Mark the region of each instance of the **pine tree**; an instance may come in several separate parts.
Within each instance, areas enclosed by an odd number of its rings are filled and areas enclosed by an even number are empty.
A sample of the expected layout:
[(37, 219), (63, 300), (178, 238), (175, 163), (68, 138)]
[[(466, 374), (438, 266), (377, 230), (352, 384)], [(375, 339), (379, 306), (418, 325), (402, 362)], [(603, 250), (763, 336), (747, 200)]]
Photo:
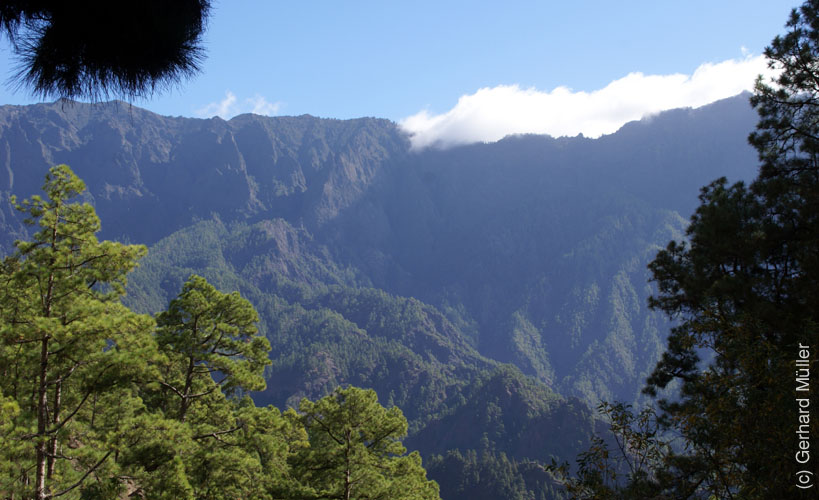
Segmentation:
[[(97, 240), (95, 235), (101, 224), (90, 204), (70, 201), (83, 193), (85, 184), (64, 164), (50, 169), (43, 187), (46, 197), (35, 196), (15, 206), (29, 216), (27, 223), (40, 226), (31, 241), (17, 241), (15, 254), (4, 259), (0, 273), (0, 393), (5, 397), (4, 410), (12, 420), (1, 433), (0, 454), (3, 470), (9, 473), (0, 489), (4, 493), (43, 500), (80, 489), (93, 477), (98, 479), (113, 474), (115, 451), (110, 437), (118, 432), (122, 415), (139, 406), (131, 394), (131, 381), (156, 351), (151, 335), (153, 319), (133, 313), (120, 304), (127, 274), (145, 252), (144, 247)], [(107, 397), (111, 403), (104, 408), (99, 403)]]
[(197, 72), (203, 55), (201, 41), (210, 8), (209, 0), (177, 0), (170, 2), (159, 0), (118, 1), (83, 0), (71, 2), (59, 0), (8, 0), (0, 3), (0, 34), (6, 34), (20, 63), (16, 79), (43, 96), (96, 99), (113, 95), (128, 99), (150, 95), (153, 91), (173, 84)]
[(258, 315), (250, 303), (236, 292), (225, 294), (217, 290), (203, 278), (194, 275), (186, 282), (180, 295), (170, 303), (169, 310), (157, 316), (158, 329), (157, 340), (161, 350), (168, 358), (168, 363), (163, 371), (165, 379), (160, 383), (178, 399), (177, 418), (185, 422), (188, 410), (193, 401), (211, 394), (220, 388), (226, 394), (263, 389), (265, 385), (263, 374), (263, 368), (271, 363), (267, 356), (271, 346), (265, 337), (257, 334)]
[[(286, 464), (287, 446), (284, 438), (292, 431), (291, 426), (275, 408), (256, 408), (248, 397), (240, 398), (249, 391), (264, 389), (263, 369), (268, 363), (269, 341), (257, 331), (258, 315), (250, 303), (236, 292), (223, 294), (201, 277), (193, 275), (184, 285), (178, 297), (171, 301), (168, 310), (157, 315), (156, 341), (162, 357), (155, 365), (159, 373), (155, 384), (145, 385), (142, 395), (150, 410), (155, 412), (152, 432), (132, 434), (128, 460), (129, 465), (137, 468), (143, 494), (153, 497), (168, 490), (168, 484), (175, 485), (177, 498), (220, 499), (245, 498), (267, 498), (268, 492), (281, 482), (287, 471), (275, 465)], [(161, 469), (162, 474), (156, 474), (152, 468)]]
[[(624, 408), (612, 430), (639, 437), (648, 445), (644, 473), (619, 483), (609, 481), (624, 470), (611, 466), (611, 458), (603, 442), (581, 456), (581, 477), (568, 483), (576, 498), (632, 498), (635, 490), (643, 498), (815, 498), (817, 459), (801, 452), (812, 436), (819, 435), (819, 419), (802, 417), (801, 409), (819, 407), (815, 390), (799, 391), (798, 376), (807, 377), (819, 351), (819, 122), (819, 0), (809, 0), (792, 12), (785, 35), (776, 37), (766, 52), (771, 67), (781, 71), (773, 83), (759, 79), (751, 101), (761, 117), (749, 140), (758, 152), (761, 163), (758, 177), (749, 185), (719, 179), (702, 189), (699, 205), (687, 230), (687, 241), (670, 243), (649, 266), (659, 291), (648, 304), (677, 322), (668, 339), (668, 347), (647, 382), (645, 392), (656, 397), (664, 389), (673, 395), (658, 401), (659, 416), (647, 435), (639, 428), (640, 419)], [(663, 432), (682, 439), (673, 446), (657, 438)], [(629, 450), (622, 450), (627, 458), (636, 456)]]
[(294, 473), (305, 488), (298, 496), (308, 498), (350, 500), (354, 499), (415, 500), (439, 498), (437, 483), (426, 480), (426, 473), (421, 464), (421, 459), (417, 451), (405, 456), (407, 449), (398, 440), (407, 434), (407, 421), (397, 406), (387, 409), (379, 405), (375, 391), (350, 387), (345, 389), (339, 388), (330, 395), (316, 402), (302, 400), (299, 409), (301, 414), (300, 419), (309, 435), (309, 447), (299, 450), (293, 459)]
[[(668, 349), (648, 381), (647, 393), (654, 394), (676, 379), (681, 383), (680, 398), (659, 401), (667, 423), (684, 435), (689, 450), (669, 458), (675, 491), (705, 490), (719, 497), (794, 498), (803, 491), (797, 487), (799, 410), (796, 398), (806, 398), (814, 409), (819, 403), (815, 395), (795, 393), (796, 361), (804, 351), (815, 361), (819, 345), (819, 218), (819, 14), (819, 1), (811, 0), (792, 12), (786, 35), (776, 37), (766, 52), (771, 67), (782, 71), (773, 84), (759, 79), (752, 101), (761, 118), (750, 140), (761, 160), (759, 176), (749, 185), (718, 180), (702, 190), (701, 203), (688, 227), (688, 243), (672, 243), (649, 265), (660, 291), (649, 305), (680, 321), (668, 339)], [(813, 418), (808, 427), (811, 435), (819, 435), (819, 420)]]

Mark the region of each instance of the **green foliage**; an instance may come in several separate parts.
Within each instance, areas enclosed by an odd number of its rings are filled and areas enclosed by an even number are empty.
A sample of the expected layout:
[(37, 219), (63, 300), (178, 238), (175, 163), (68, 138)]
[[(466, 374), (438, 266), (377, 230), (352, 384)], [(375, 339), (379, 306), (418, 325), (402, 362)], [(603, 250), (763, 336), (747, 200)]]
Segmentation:
[[(649, 265), (659, 290), (648, 305), (679, 321), (668, 338), (668, 347), (647, 382), (646, 393), (654, 396), (678, 383), (677, 397), (659, 399), (659, 429), (651, 414), (636, 415), (614, 406), (612, 428), (627, 446), (621, 448), (623, 458), (636, 457), (649, 466), (645, 469), (632, 468), (621, 483), (617, 467), (606, 462), (610, 454), (602, 440), (580, 457), (581, 473), (573, 488), (578, 498), (652, 496), (683, 498), (798, 498), (809, 491), (798, 488), (799, 429), (815, 436), (819, 431), (819, 419), (801, 420), (795, 399), (803, 399), (812, 408), (819, 404), (814, 391), (797, 392), (798, 358), (812, 363), (819, 340), (819, 233), (819, 117), (816, 106), (819, 100), (819, 1), (809, 0), (791, 14), (786, 35), (776, 37), (766, 52), (771, 67), (783, 70), (773, 83), (759, 80), (752, 101), (759, 114), (759, 124), (750, 139), (761, 160), (759, 175), (750, 185), (720, 179), (701, 189), (700, 203), (687, 230), (688, 242), (671, 242)], [(659, 430), (679, 435), (682, 443), (672, 449), (662, 441), (653, 441)]]
[[(386, 120), (322, 120), (307, 116), (271, 118), (247, 115), (228, 122), (163, 118), (135, 108), (125, 115), (112, 106), (91, 111), (82, 106), (45, 105), (0, 109), (0, 132), (10, 145), (15, 187), (27, 186), (54, 154), (70, 154), (83, 167), (107, 235), (118, 240), (157, 243), (131, 280), (127, 305), (140, 312), (161, 312), (191, 274), (199, 274), (221, 290), (239, 290), (261, 313), (260, 329), (276, 344), (260, 295), (275, 294), (295, 306), (301, 302), (276, 291), (278, 275), (309, 288), (322, 284), (383, 289), (392, 297), (413, 297), (439, 310), (483, 356), (515, 365), (565, 394), (578, 395), (595, 405), (599, 398), (633, 400), (660, 354), (666, 330), (662, 314), (643, 307), (650, 292), (645, 264), (686, 223), (675, 211), (692, 212), (697, 188), (710, 179), (718, 166), (734, 179), (750, 175), (753, 152), (744, 142), (753, 113), (741, 97), (701, 109), (666, 113), (600, 141), (538, 137), (511, 138), (494, 144), (409, 155), (400, 129)], [(380, 379), (332, 356), (336, 366), (369, 380)], [(321, 392), (304, 392), (311, 399), (332, 390), (332, 376)], [(413, 425), (413, 404), (400, 403)], [(290, 393), (297, 405), (300, 387)], [(0, 220), (14, 230), (12, 218)]]
[[(647, 407), (636, 413), (627, 405), (621, 403), (611, 404), (604, 402), (599, 405), (598, 410), (608, 421), (610, 433), (605, 438), (598, 436), (594, 438), (591, 447), (577, 457), (578, 470), (575, 477), (571, 477), (569, 463), (557, 464), (556, 460), (547, 468), (556, 474), (565, 487), (572, 499), (584, 500), (605, 499), (664, 498), (669, 495), (668, 486), (661, 483), (669, 478), (669, 458), (672, 452), (671, 443), (661, 437), (661, 425), (653, 408)], [(694, 492), (695, 488), (680, 496), (686, 499)]]
[[(669, 348), (649, 381), (649, 393), (666, 386), (672, 379), (682, 379), (682, 399), (673, 402), (661, 401), (661, 407), (693, 448), (679, 460), (686, 460), (684, 484), (701, 483), (715, 495), (780, 495), (786, 492), (799, 493), (793, 480), (797, 443), (792, 430), (797, 415), (794, 409), (794, 364), (800, 344), (815, 346), (819, 337), (819, 310), (815, 298), (819, 293), (819, 259), (815, 250), (819, 244), (819, 186), (815, 104), (819, 91), (817, 84), (819, 2), (808, 1), (790, 17), (787, 36), (776, 38), (766, 52), (771, 65), (783, 68), (774, 88), (760, 80), (753, 100), (761, 119), (751, 139), (762, 160), (760, 175), (749, 187), (718, 181), (702, 190), (701, 203), (688, 230), (691, 246), (672, 243), (651, 265), (660, 293), (651, 306), (683, 319), (669, 339)], [(700, 352), (712, 350), (714, 359), (701, 369)], [(819, 431), (815, 420), (810, 427), (813, 432)]]
[[(250, 303), (236, 292), (225, 294), (218, 291), (203, 278), (193, 275), (184, 286), (178, 298), (171, 301), (168, 310), (157, 316), (157, 342), (161, 351), (168, 356), (168, 367), (163, 369), (164, 379), (161, 384), (179, 398), (178, 418), (183, 421), (192, 400), (213, 393), (220, 385), (223, 392), (229, 395), (242, 391), (263, 390), (265, 385), (262, 373), (265, 365), (269, 365), (268, 353), (270, 345), (266, 338), (257, 334), (258, 315)], [(212, 376), (219, 378), (214, 386)]]
[[(150, 335), (154, 324), (150, 317), (134, 314), (119, 303), (127, 275), (146, 248), (96, 240), (99, 221), (90, 205), (69, 201), (83, 192), (85, 184), (64, 164), (50, 170), (43, 188), (47, 197), (34, 196), (16, 206), (30, 217), (27, 222), (40, 228), (31, 242), (17, 241), (17, 251), (3, 261), (0, 279), (0, 392), (4, 397), (2, 410), (11, 417), (11, 427), (4, 429), (0, 458), (5, 475), (0, 490), (39, 499), (81, 488), (91, 474), (114, 473), (111, 441), (130, 417), (129, 405), (139, 409), (139, 401), (130, 395), (131, 378), (138, 378), (157, 351)], [(110, 404), (98, 406), (99, 400), (107, 400)]]
[(295, 432), (275, 408), (256, 408), (248, 398), (237, 398), (245, 392), (264, 389), (263, 369), (268, 363), (269, 342), (257, 332), (258, 315), (251, 305), (236, 292), (227, 294), (218, 291), (203, 278), (193, 275), (188, 279), (178, 297), (171, 302), (167, 310), (157, 315), (156, 341), (162, 357), (156, 361), (157, 379), (146, 384), (141, 394), (149, 409), (154, 412), (153, 421), (135, 429), (123, 451), (123, 460), (130, 465), (139, 481), (141, 493), (151, 497), (165, 494), (169, 498), (229, 499), (234, 498), (264, 498), (284, 480), (288, 441)]
[(309, 436), (309, 447), (298, 450), (292, 460), (296, 474), (309, 493), (308, 498), (325, 499), (407, 499), (439, 499), (436, 482), (428, 481), (417, 451), (405, 456), (407, 449), (398, 441), (407, 434), (407, 423), (398, 407), (385, 408), (379, 404), (374, 391), (350, 387), (345, 389), (338, 389), (332, 394), (315, 402), (304, 399), (299, 406), (300, 419)]
[[(540, 380), (526, 383), (586, 399), (632, 400), (661, 353), (666, 329), (662, 314), (646, 309), (648, 262), (660, 244), (681, 236), (686, 223), (674, 210), (693, 211), (694, 194), (718, 166), (733, 178), (747, 177), (754, 152), (742, 149), (752, 113), (742, 98), (698, 110), (668, 113), (598, 141), (536, 137), (514, 138), (492, 144), (408, 156), (404, 138), (394, 124), (376, 120), (334, 121), (302, 117), (267, 118), (247, 115), (228, 122), (163, 118), (134, 108), (124, 120), (113, 107), (88, 113), (84, 106), (47, 105), (0, 109), (0, 133), (10, 142), (12, 163), (32, 167), (14, 169), (14, 186), (27, 186), (52, 155), (69, 153), (81, 163), (109, 237), (155, 244), (130, 280), (126, 305), (142, 313), (162, 312), (194, 273), (222, 291), (238, 290), (260, 313), (259, 331), (271, 341), (273, 365), (266, 369), (267, 390), (252, 395), (258, 404), (297, 405), (302, 396), (316, 400), (347, 384), (375, 389), (386, 406), (399, 405), (410, 423), (406, 445), (423, 453), (475, 449), (485, 434), (491, 454), (505, 453), (510, 461), (570, 456), (587, 443), (594, 421), (578, 401), (561, 399), (541, 406), (540, 391), (519, 390), (514, 384), (483, 385), (503, 361)], [(157, 394), (167, 395), (168, 410), (179, 406), (167, 389), (139, 393), (153, 411), (160, 411)], [(453, 431), (430, 440), (422, 429), (444, 419)], [(234, 429), (231, 421), (213, 431)]]
[(443, 455), (450, 449), (467, 450), (479, 443), (488, 451), (507, 454), (511, 459), (520, 460), (547, 461), (552, 457), (564, 457), (571, 456), (588, 444), (595, 425), (592, 413), (578, 399), (561, 397), (529, 377), (523, 375), (511, 365), (505, 365), (493, 371), (483, 374), (451, 401), (442, 416), (415, 433), (408, 442), (419, 449)]
[(273, 401), (293, 401), (293, 382), (300, 381), (304, 384), (301, 395), (313, 398), (328, 394), (336, 385), (351, 384), (370, 387), (390, 397), (390, 403), (406, 408), (413, 430), (443, 410), (447, 400), (461, 391), (484, 370), (495, 366), (492, 362), (480, 356), (454, 327), (435, 309), (416, 300), (392, 296), (382, 291), (335, 286), (298, 289), (282, 283), (277, 292), (298, 303), (292, 304), (282, 298), (259, 308), (272, 319), (269, 329), (278, 333), (270, 338), (273, 344), (272, 394), (282, 394)]
[(557, 500), (565, 497), (560, 485), (544, 467), (535, 462), (527, 460), (520, 461), (509, 457), (504, 453), (490, 450), (477, 451), (470, 449), (463, 453), (459, 450), (451, 450), (443, 456), (435, 455), (427, 462), (428, 475), (440, 484), (442, 498), (461, 498), (473, 500)]
[[(410, 435), (405, 442), (425, 453), (445, 453), (452, 448), (470, 449), (481, 436), (487, 435), (489, 453), (504, 453), (520, 466), (514, 474), (540, 476), (527, 460), (548, 460), (550, 456), (571, 457), (588, 442), (594, 423), (591, 413), (577, 400), (565, 400), (535, 380), (522, 376), (515, 367), (499, 365), (481, 356), (473, 347), (472, 340), (435, 308), (418, 300), (399, 297), (377, 289), (349, 287), (350, 277), (334, 267), (314, 268), (315, 262), (303, 255), (292, 261), (292, 270), (319, 270), (296, 281), (255, 257), (245, 260), (242, 256), (255, 255), (254, 245), (263, 245), (267, 233), (258, 229), (262, 226), (225, 225), (217, 221), (203, 221), (156, 244), (137, 272), (139, 284), (128, 297), (132, 304), (143, 298), (144, 283), (152, 283), (149, 289), (164, 295), (198, 266), (210, 281), (239, 289), (255, 305), (261, 319), (259, 328), (270, 339), (272, 364), (266, 371), (267, 390), (253, 395), (257, 403), (297, 406), (301, 397), (315, 400), (332, 393), (338, 386), (350, 384), (375, 389), (387, 406), (400, 406), (408, 419)], [(527, 482), (528, 491), (540, 491), (540, 479)], [(326, 279), (336, 282), (328, 286), (320, 283)], [(553, 485), (543, 490), (553, 492)], [(469, 415), (480, 415), (475, 421)]]
[(96, 241), (99, 221), (90, 205), (69, 202), (84, 191), (84, 184), (64, 165), (51, 169), (44, 187), (47, 199), (35, 196), (19, 205), (41, 228), (30, 242), (17, 242), (18, 252), (2, 261), (0, 278), (0, 497), (106, 499), (128, 496), (157, 499), (212, 499), (325, 498), (337, 488), (339, 460), (343, 460), (347, 498), (438, 499), (436, 483), (427, 480), (417, 452), (408, 455), (399, 440), (407, 432), (407, 423), (399, 409), (379, 406), (374, 392), (348, 387), (318, 402), (302, 401), (302, 416), (290, 410), (283, 415), (274, 407), (257, 407), (245, 393), (265, 388), (263, 371), (268, 361), (269, 341), (257, 331), (258, 314), (238, 292), (222, 293), (200, 276), (190, 276), (177, 297), (155, 319), (133, 313), (119, 302), (125, 288), (125, 275), (145, 252), (144, 247)]
[[(645, 262), (656, 252), (656, 243), (678, 237), (686, 223), (669, 208), (691, 210), (693, 190), (717, 164), (739, 165), (735, 143), (709, 129), (707, 112), (735, 136), (748, 122), (745, 102), (734, 101), (710, 109), (655, 118), (654, 125), (633, 124), (617, 136), (598, 141), (520, 138), (454, 151), (407, 156), (393, 124), (374, 120), (331, 122), (306, 117), (271, 119), (249, 116), (226, 122), (167, 119), (134, 109), (125, 120), (104, 109), (88, 114), (82, 106), (43, 105), (0, 112), (0, 130), (11, 145), (12, 163), (33, 167), (14, 169), (15, 187), (28, 186), (38, 167), (59, 150), (82, 160), (96, 208), (104, 217), (106, 234), (130, 241), (156, 242), (130, 279), (125, 304), (137, 312), (160, 313), (195, 273), (221, 291), (239, 291), (259, 312), (258, 330), (271, 342), (273, 364), (265, 369), (267, 390), (252, 395), (258, 404), (297, 405), (300, 398), (317, 399), (346, 384), (375, 388), (386, 406), (400, 405), (410, 424), (406, 445), (423, 453), (475, 449), (485, 435), (491, 455), (505, 453), (511, 464), (571, 455), (587, 443), (594, 421), (580, 402), (543, 394), (558, 391), (595, 401), (600, 398), (631, 400), (660, 353), (664, 324), (661, 313), (648, 311)], [(169, 350), (150, 366), (165, 373), (138, 381), (138, 396), (152, 416), (127, 436), (144, 439), (146, 448), (163, 443), (162, 433), (150, 434), (151, 421), (185, 451), (159, 468), (180, 493), (199, 487), (184, 471), (207, 470), (207, 454), (193, 451), (217, 439), (192, 437), (236, 429), (242, 420), (235, 415), (235, 395), (221, 397), (203, 375), (201, 395), (178, 428), (180, 397), (158, 380), (184, 390), (184, 370)], [(486, 386), (499, 361), (509, 362), (536, 378), (518, 386), (506, 378)], [(441, 420), (453, 431), (428, 439), (423, 429)], [(232, 447), (239, 430), (218, 436)], [(189, 487), (173, 480), (171, 470), (179, 470)], [(672, 177), (673, 192), (657, 186)], [(726, 114), (737, 122), (726, 127)]]

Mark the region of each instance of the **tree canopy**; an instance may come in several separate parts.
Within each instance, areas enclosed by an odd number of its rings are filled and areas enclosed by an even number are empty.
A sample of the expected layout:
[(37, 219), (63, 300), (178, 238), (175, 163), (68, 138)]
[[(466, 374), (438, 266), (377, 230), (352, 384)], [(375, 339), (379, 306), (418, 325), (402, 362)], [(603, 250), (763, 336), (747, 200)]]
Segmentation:
[(308, 433), (310, 446), (298, 451), (293, 460), (300, 479), (307, 492), (306, 498), (349, 500), (356, 499), (365, 500), (430, 500), (438, 498), (438, 484), (428, 481), (417, 452), (406, 455), (406, 449), (399, 440), (407, 434), (407, 421), (397, 407), (385, 408), (379, 404), (375, 391), (349, 387), (337, 390), (332, 394), (315, 402), (304, 399), (300, 404), (301, 420)]
[(796, 478), (799, 464), (794, 460), (801, 444), (798, 429), (818, 433), (817, 418), (808, 424), (799, 420), (798, 398), (817, 404), (814, 394), (796, 392), (799, 361), (806, 345), (809, 363), (819, 348), (819, 210), (819, 110), (819, 1), (811, 0), (792, 12), (785, 35), (776, 37), (766, 52), (771, 67), (782, 71), (774, 83), (759, 79), (752, 101), (761, 118), (749, 141), (758, 151), (761, 163), (759, 176), (749, 186), (739, 183), (729, 186), (723, 178), (702, 189), (701, 203), (688, 228), (689, 243), (671, 243), (650, 266), (660, 291), (650, 305), (681, 321), (669, 338), (668, 350), (648, 381), (647, 391), (653, 394), (674, 380), (681, 381), (681, 399), (660, 401), (660, 407), (691, 444), (691, 452), (676, 461), (689, 483), (704, 483), (717, 496), (745, 495), (779, 497), (785, 492), (798, 493)]
[[(587, 463), (601, 466), (585, 470), (570, 487), (578, 498), (597, 498), (602, 492), (610, 498), (629, 498), (628, 492), (638, 488), (642, 497), (703, 498), (798, 498), (815, 492), (817, 463), (810, 453), (810, 438), (819, 434), (819, 419), (810, 417), (819, 402), (809, 383), (809, 372), (819, 346), (819, 114), (819, 0), (809, 0), (791, 14), (785, 35), (776, 37), (766, 51), (770, 67), (782, 71), (772, 83), (759, 78), (752, 101), (760, 120), (749, 140), (758, 151), (761, 164), (758, 177), (749, 185), (718, 179), (701, 190), (700, 205), (691, 219), (685, 242), (672, 241), (649, 266), (659, 290), (648, 304), (678, 322), (669, 335), (667, 349), (647, 382), (646, 393), (658, 397), (659, 415), (641, 414), (641, 420), (622, 407), (615, 415), (613, 430), (648, 439), (651, 461), (616, 485), (604, 480), (617, 476), (618, 470), (607, 462), (608, 451), (603, 445), (580, 457)], [(654, 438), (663, 434), (682, 438), (675, 446)], [(620, 448), (627, 455), (634, 456), (633, 450)]]
[[(268, 355), (270, 344), (266, 338), (257, 334), (258, 315), (250, 303), (236, 292), (227, 295), (218, 291), (202, 277), (192, 276), (185, 284), (179, 296), (170, 303), (168, 310), (157, 315), (157, 341), (161, 351), (168, 355), (169, 363), (163, 371), (164, 379), (161, 384), (179, 398), (178, 418), (184, 421), (191, 402), (214, 391), (219, 387), (229, 395), (238, 391), (261, 390), (266, 386), (261, 372), (270, 362)], [(214, 374), (218, 379), (214, 385)]]
[(131, 497), (174, 500), (208, 500), (294, 498), (438, 499), (437, 484), (427, 480), (418, 452), (407, 454), (399, 440), (408, 429), (400, 409), (379, 406), (374, 392), (353, 388), (341, 390), (317, 402), (303, 400), (301, 416), (291, 409), (282, 414), (276, 407), (257, 407), (246, 393), (264, 389), (263, 369), (268, 365), (269, 340), (257, 329), (258, 316), (252, 305), (237, 292), (223, 293), (199, 276), (191, 276), (165, 310), (154, 317), (134, 313), (121, 303), (128, 273), (146, 252), (143, 246), (96, 240), (100, 224), (92, 205), (79, 202), (86, 186), (65, 164), (50, 169), (43, 187), (46, 197), (34, 196), (15, 206), (29, 216), (27, 222), (40, 228), (29, 241), (16, 241), (16, 252), (0, 261), (0, 498), (65, 499), (103, 499)]
[(201, 41), (210, 8), (210, 0), (143, 0), (121, 1), (85, 0), (69, 2), (58, 0), (11, 0), (0, 3), (0, 30), (7, 35), (13, 46), (19, 65), (15, 78), (19, 84), (27, 86), (39, 95), (69, 98), (90, 98), (95, 100), (101, 97), (118, 96), (129, 98), (148, 95), (196, 73), (203, 57)]
[[(96, 240), (99, 222), (91, 205), (70, 201), (83, 192), (85, 186), (66, 165), (51, 168), (43, 188), (47, 197), (33, 196), (16, 207), (30, 216), (27, 222), (40, 228), (31, 242), (17, 241), (17, 253), (4, 259), (0, 274), (0, 396), (11, 398), (11, 404), (3, 400), (4, 409), (12, 418), (0, 451), (0, 464), (10, 484), (0, 484), (0, 491), (16, 492), (21, 485), (34, 484), (26, 497), (42, 499), (58, 496), (81, 486), (89, 475), (109, 466), (112, 452), (108, 441), (128, 405), (139, 406), (130, 391), (130, 379), (142, 370), (155, 348), (150, 337), (154, 320), (147, 316), (134, 314), (118, 302), (124, 292), (125, 276), (145, 252), (145, 247)], [(110, 397), (108, 412), (98, 412), (96, 404), (106, 396)], [(84, 444), (79, 448), (72, 444), (79, 440)]]

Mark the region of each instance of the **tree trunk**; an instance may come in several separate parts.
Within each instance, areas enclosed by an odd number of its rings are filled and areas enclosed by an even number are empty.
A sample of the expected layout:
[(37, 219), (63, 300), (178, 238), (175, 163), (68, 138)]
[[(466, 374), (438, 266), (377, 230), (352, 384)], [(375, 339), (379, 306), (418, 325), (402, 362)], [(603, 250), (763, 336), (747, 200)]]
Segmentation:
[(36, 471), (35, 496), (36, 500), (46, 500), (46, 484), (47, 440), (46, 436), (48, 411), (47, 410), (47, 380), (48, 358), (48, 346), (49, 338), (46, 334), (42, 339), (41, 350), (37, 411)]
[(346, 429), (345, 434), (346, 441), (345, 456), (345, 487), (344, 496), (345, 500), (350, 500), (352, 495), (351, 472), (351, 460), (350, 456), (351, 440), (351, 431)]
[[(54, 474), (57, 450), (57, 434), (55, 433), (50, 440), (50, 453), (48, 457), (47, 478), (51, 478)], [(58, 382), (55, 387), (55, 392), (52, 422), (55, 429), (60, 422), (59, 418), (61, 403), (61, 387), (62, 383)]]
[(179, 414), (179, 418), (180, 422), (185, 422), (186, 415), (189, 405), (189, 396), (191, 391), (193, 380), (193, 372), (195, 368), (195, 360), (192, 355), (189, 359), (189, 364), (186, 376), (186, 380), (180, 405)]
[[(36, 472), (35, 495), (36, 500), (45, 500), (47, 496), (46, 485), (47, 439), (48, 418), (47, 392), (49, 353), (48, 349), (49, 345), (50, 335), (44, 332), (42, 337), (39, 378), (37, 416), (38, 422), (36, 448)], [(55, 277), (52, 267), (48, 277), (46, 292), (43, 302), (43, 316), (47, 318), (51, 316)], [(52, 254), (50, 265), (54, 266), (58, 233), (57, 228), (59, 219), (60, 209), (55, 207), (55, 223), (51, 228), (51, 248)]]

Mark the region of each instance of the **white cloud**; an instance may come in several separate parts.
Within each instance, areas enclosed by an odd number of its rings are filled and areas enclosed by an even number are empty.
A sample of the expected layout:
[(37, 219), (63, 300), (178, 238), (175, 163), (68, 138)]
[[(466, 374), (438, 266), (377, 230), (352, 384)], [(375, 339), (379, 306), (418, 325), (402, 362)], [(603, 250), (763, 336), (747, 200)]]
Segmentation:
[(410, 134), (413, 147), (417, 149), (433, 146), (444, 147), (467, 143), (496, 141), (508, 135), (525, 133), (544, 134), (556, 137), (582, 135), (589, 137), (596, 137), (614, 132), (626, 123), (665, 110), (683, 107), (697, 107), (752, 89), (758, 74), (771, 75), (764, 56), (728, 60), (717, 64), (702, 64), (693, 74), (651, 75), (632, 73), (592, 92), (573, 91), (565, 87), (558, 87), (549, 92), (532, 88), (524, 89), (516, 85), (504, 85), (480, 89), (473, 94), (462, 96), (451, 110), (437, 115), (422, 111), (401, 121), (400, 126)]
[(271, 116), (276, 114), (280, 111), (281, 103), (279, 102), (271, 103), (257, 93), (254, 97), (246, 100), (247, 103), (252, 105), (251, 113), (255, 114)]
[(251, 113), (270, 116), (277, 114), (281, 107), (281, 102), (270, 102), (258, 93), (254, 97), (245, 99), (240, 104), (234, 93), (227, 89), (224, 100), (210, 103), (195, 112), (197, 116), (205, 118), (209, 117), (218, 116), (224, 119), (229, 119), (239, 114), (246, 113)]
[(228, 90), (225, 97), (222, 101), (214, 102), (210, 103), (202, 108), (196, 110), (196, 114), (201, 117), (206, 117), (219, 116), (225, 118), (230, 117), (231, 110), (235, 108), (236, 98), (235, 94)]

